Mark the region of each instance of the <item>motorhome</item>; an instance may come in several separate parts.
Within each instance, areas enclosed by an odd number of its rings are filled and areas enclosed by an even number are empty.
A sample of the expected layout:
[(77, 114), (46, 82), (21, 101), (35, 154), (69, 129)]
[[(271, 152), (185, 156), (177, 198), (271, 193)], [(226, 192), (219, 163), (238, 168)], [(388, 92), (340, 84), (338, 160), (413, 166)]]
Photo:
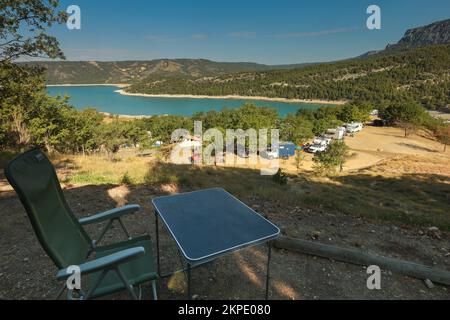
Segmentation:
[(362, 131), (363, 127), (363, 124), (361, 123), (349, 123), (348, 125), (347, 123), (346, 129), (347, 133), (356, 133)]
[(346, 133), (346, 128), (344, 127), (338, 127), (334, 129), (328, 129), (325, 135), (326, 138), (336, 140), (343, 140)]

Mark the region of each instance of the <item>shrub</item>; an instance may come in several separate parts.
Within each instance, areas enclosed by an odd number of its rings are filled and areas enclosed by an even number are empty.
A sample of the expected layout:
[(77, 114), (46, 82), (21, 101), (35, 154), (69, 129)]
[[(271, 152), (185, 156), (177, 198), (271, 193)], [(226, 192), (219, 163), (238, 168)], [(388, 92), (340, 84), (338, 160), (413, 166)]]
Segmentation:
[(285, 173), (284, 174), (280, 168), (277, 173), (272, 178), (275, 183), (282, 185), (286, 185), (287, 183), (287, 175)]
[(330, 145), (326, 151), (318, 153), (314, 156), (313, 160), (316, 164), (316, 168), (320, 174), (327, 173), (335, 173), (338, 167), (342, 173), (343, 169), (343, 166), (345, 162), (349, 155), (348, 152), (348, 148), (346, 144), (342, 141), (333, 141)]
[(129, 175), (128, 172), (125, 172), (121, 178), (120, 180), (120, 184), (129, 185), (133, 184), (132, 183), (132, 180)]

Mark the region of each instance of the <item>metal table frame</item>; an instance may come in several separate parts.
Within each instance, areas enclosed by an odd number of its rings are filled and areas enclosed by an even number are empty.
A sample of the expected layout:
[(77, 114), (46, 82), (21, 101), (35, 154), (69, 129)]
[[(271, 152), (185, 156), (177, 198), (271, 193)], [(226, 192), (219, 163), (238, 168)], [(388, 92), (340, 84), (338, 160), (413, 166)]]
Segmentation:
[[(212, 261), (220, 257), (224, 256), (233, 252), (237, 251), (265, 243), (267, 243), (268, 250), (267, 261), (266, 274), (266, 278), (265, 299), (268, 300), (269, 291), (270, 275), (271, 247), (271, 240), (272, 240), (278, 237), (278, 234), (272, 237), (267, 238), (260, 241), (254, 242), (248, 245), (244, 245), (234, 250), (231, 249), (224, 252), (210, 257), (197, 263), (191, 263), (182, 255), (180, 251), (182, 250), (177, 242), (178, 254), (180, 258), (183, 256), (183, 260), (185, 260), (187, 264), (186, 268), (184, 268), (184, 264), (182, 269), (170, 272), (165, 274), (161, 274), (160, 252), (159, 243), (159, 213), (157, 208), (154, 204), (156, 239), (157, 263), (157, 270), (159, 278), (167, 278), (177, 273), (181, 272), (185, 272), (187, 277), (187, 296), (189, 300), (192, 298), (191, 291), (191, 270), (194, 268)], [(168, 227), (164, 221), (164, 225), (168, 228)]]

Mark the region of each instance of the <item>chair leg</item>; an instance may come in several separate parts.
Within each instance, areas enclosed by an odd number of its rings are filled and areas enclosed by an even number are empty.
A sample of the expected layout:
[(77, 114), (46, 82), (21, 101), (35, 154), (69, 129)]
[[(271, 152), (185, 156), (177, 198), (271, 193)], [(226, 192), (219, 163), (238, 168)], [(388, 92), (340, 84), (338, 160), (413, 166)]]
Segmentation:
[(138, 286), (139, 290), (139, 297), (138, 295), (139, 300), (142, 300), (143, 295), (142, 292), (142, 285), (140, 285)]
[(139, 300), (135, 293), (132, 285), (128, 284), (128, 282), (126, 278), (122, 272), (119, 268), (116, 268), (114, 269), (119, 277), (134, 300)]
[(114, 219), (113, 219), (109, 221), (102, 231), (97, 240), (94, 240), (94, 246), (98, 246), (98, 245), (101, 241), (105, 235), (108, 230), (109, 230), (112, 225), (114, 221)]
[(103, 270), (100, 276), (92, 288), (91, 288), (86, 297), (86, 300), (89, 300), (92, 295), (98, 287), (105, 277), (109, 270)]
[(153, 280), (152, 283), (152, 288), (153, 296), (154, 300), (158, 300), (156, 288), (156, 280)]
[(62, 295), (67, 288), (67, 286), (65, 283), (60, 290), (59, 290), (57, 295), (55, 299), (55, 300), (59, 300)]
[(123, 231), (128, 239), (129, 240), (133, 239), (132, 238), (130, 235), (130, 234), (120, 218), (117, 219)]

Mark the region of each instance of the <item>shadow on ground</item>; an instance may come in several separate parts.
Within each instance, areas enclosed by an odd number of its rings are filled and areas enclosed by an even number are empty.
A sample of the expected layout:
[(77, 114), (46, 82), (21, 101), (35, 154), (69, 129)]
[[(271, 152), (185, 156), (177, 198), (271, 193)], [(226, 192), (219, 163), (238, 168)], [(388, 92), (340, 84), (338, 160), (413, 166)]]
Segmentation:
[[(448, 233), (443, 232), (438, 239), (417, 232), (431, 221), (449, 226), (450, 195), (449, 178), (441, 176), (406, 176), (399, 178), (388, 178), (359, 175), (330, 178), (320, 181), (293, 177), (287, 186), (279, 186), (269, 177), (262, 177), (257, 170), (230, 168), (203, 168), (169, 165), (160, 163), (150, 169), (144, 185), (130, 186), (125, 185), (69, 186), (64, 192), (76, 216), (81, 217), (129, 203), (136, 203), (142, 206), (141, 211), (123, 220), (133, 235), (148, 233), (155, 239), (154, 211), (149, 201), (156, 196), (211, 187), (223, 187), (281, 227), (284, 235), (366, 250), (450, 269), (447, 255), (450, 250)], [(383, 291), (369, 291), (366, 286), (367, 273), (364, 268), (274, 249), (272, 261), (270, 299), (450, 299), (447, 288), (438, 286), (435, 290), (429, 290), (419, 281), (387, 272), (383, 273)], [(1, 192), (0, 197), (0, 211), (2, 218), (0, 225), (0, 299), (53, 299), (60, 285), (55, 279), (56, 269), (39, 244), (19, 200), (13, 192)], [(266, 256), (266, 246), (261, 246), (244, 250), (222, 258), (194, 270), (192, 275), (193, 293), (200, 299), (262, 299), (264, 295)], [(185, 282), (183, 273), (157, 282), (160, 299), (185, 299)], [(162, 263), (163, 272), (181, 267), (174, 242), (160, 224)], [(118, 227), (106, 235), (104, 244), (124, 240)], [(88, 227), (88, 232), (94, 239), (104, 225)], [(127, 293), (120, 293), (107, 298), (116, 299), (129, 299)], [(145, 285), (144, 297), (151, 298), (150, 285)]]

